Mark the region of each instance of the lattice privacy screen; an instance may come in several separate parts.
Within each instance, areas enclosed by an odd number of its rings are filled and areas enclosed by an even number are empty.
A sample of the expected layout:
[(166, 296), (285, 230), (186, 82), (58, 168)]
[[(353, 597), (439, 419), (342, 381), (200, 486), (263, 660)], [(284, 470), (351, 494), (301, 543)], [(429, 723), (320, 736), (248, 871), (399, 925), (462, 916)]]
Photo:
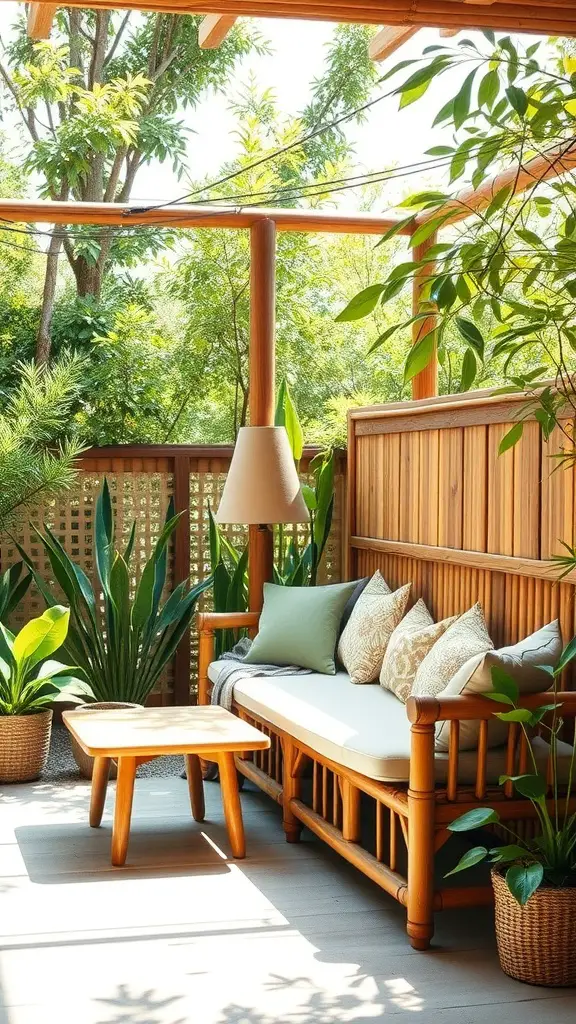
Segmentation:
[[(232, 449), (196, 446), (139, 446), (113, 449), (93, 450), (81, 459), (76, 487), (50, 506), (40, 509), (14, 532), (16, 538), (34, 560), (37, 568), (56, 594), (60, 593), (43, 548), (34, 533), (33, 526), (45, 521), (56, 534), (70, 555), (90, 577), (97, 593), (97, 581), (93, 553), (93, 524), (96, 501), (105, 476), (110, 486), (115, 516), (118, 548), (122, 550), (127, 542), (133, 519), (139, 521), (133, 558), (135, 586), (142, 567), (152, 550), (162, 525), (170, 498), (175, 497), (178, 510), (182, 509), (189, 520), (189, 568), (180, 564), (180, 577), (188, 572), (193, 584), (210, 573), (210, 564), (207, 507), (217, 508), (231, 459)], [(197, 677), (197, 637), (193, 628), (187, 656), (186, 642), (180, 656), (165, 674), (153, 696), (153, 702), (167, 704), (184, 701), (188, 692), (195, 693)], [(335, 582), (341, 579), (342, 556), (343, 464), (341, 460), (336, 479), (336, 497), (332, 529), (322, 566), (320, 582)], [(18, 609), (11, 624), (16, 627), (43, 610), (44, 602), (33, 586)], [(19, 558), (14, 543), (5, 535), (0, 546), (0, 564), (3, 570)], [(175, 486), (176, 460), (184, 460), (190, 486), (179, 491)], [(226, 530), (230, 539), (239, 545), (245, 542), (247, 529), (230, 525)], [(168, 573), (168, 587), (175, 581), (175, 557), (171, 551)], [(303, 479), (308, 480), (307, 467), (313, 452), (303, 460)], [(209, 592), (203, 600), (205, 607), (210, 607), (211, 596)]]

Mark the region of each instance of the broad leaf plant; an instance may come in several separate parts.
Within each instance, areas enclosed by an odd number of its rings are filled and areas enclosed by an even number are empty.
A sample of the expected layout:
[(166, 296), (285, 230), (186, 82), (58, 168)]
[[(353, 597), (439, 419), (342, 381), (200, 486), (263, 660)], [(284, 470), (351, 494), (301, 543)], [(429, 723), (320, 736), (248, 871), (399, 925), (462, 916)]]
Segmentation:
[[(465, 853), (450, 875), (469, 868), (483, 861), (488, 861), (493, 868), (503, 871), (508, 888), (519, 904), (524, 906), (540, 886), (556, 887), (573, 886), (576, 882), (576, 813), (572, 810), (571, 803), (576, 765), (576, 744), (565, 768), (566, 759), (560, 757), (559, 740), (564, 723), (561, 713), (562, 702), (557, 683), (559, 676), (576, 654), (576, 637), (565, 648), (556, 668), (540, 666), (552, 676), (551, 701), (532, 710), (518, 706), (520, 698), (517, 683), (505, 672), (497, 667), (492, 670), (493, 691), (484, 696), (509, 708), (495, 714), (501, 721), (518, 724), (526, 739), (530, 771), (516, 776), (501, 775), (498, 784), (512, 783), (517, 794), (530, 800), (534, 808), (539, 828), (534, 838), (527, 840), (501, 821), (498, 812), (492, 808), (479, 807), (467, 812), (448, 825), (450, 832), (457, 833), (480, 829), (496, 824), (508, 834), (509, 841), (502, 845), (472, 847)], [(532, 741), (537, 728), (542, 730), (550, 746), (550, 777), (540, 769)]]
[[(446, 143), (429, 148), (430, 165), (448, 170), (449, 187), (419, 191), (407, 197), (401, 205), (407, 214), (378, 243), (385, 242), (404, 228), (410, 227), (409, 248), (424, 247), (413, 261), (410, 253), (392, 268), (387, 277), (358, 293), (340, 314), (339, 321), (357, 321), (410, 288), (415, 274), (425, 275), (419, 310), (383, 331), (370, 350), (382, 349), (395, 333), (416, 330), (416, 341), (408, 350), (405, 366), (406, 383), (423, 370), (438, 351), (443, 391), (465, 391), (480, 383), (505, 382), (507, 392), (530, 392), (531, 399), (503, 439), (501, 452), (520, 440), (526, 415), (535, 415), (546, 440), (557, 427), (559, 462), (575, 462), (576, 441), (570, 421), (558, 415), (563, 408), (575, 414), (574, 373), (576, 341), (576, 184), (572, 168), (576, 157), (576, 57), (552, 53), (548, 41), (535, 42), (521, 50), (508, 36), (498, 37), (490, 30), (456, 44), (427, 46), (420, 59), (401, 61), (384, 78), (401, 82), (394, 88), (402, 108), (419, 100), (438, 79), (461, 80), (457, 91), (444, 102), (433, 123), (448, 137)], [(475, 190), (507, 168), (513, 172), (489, 190), (483, 206), (468, 208), (462, 184)], [(515, 185), (531, 159), (544, 155), (545, 167), (516, 195)], [(567, 572), (576, 565), (576, 551), (568, 546)], [(436, 329), (430, 329), (430, 314), (438, 314)], [(452, 216), (465, 212), (469, 215), (455, 223)]]

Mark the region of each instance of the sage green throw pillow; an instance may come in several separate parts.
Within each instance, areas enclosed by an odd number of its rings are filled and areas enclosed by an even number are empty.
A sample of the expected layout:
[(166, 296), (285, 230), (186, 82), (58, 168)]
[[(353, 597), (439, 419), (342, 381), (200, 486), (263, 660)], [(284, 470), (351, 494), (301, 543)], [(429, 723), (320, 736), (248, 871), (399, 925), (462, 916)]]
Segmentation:
[(335, 652), (341, 618), (347, 601), (357, 585), (357, 580), (348, 583), (311, 587), (286, 587), (269, 583), (264, 584), (264, 601), (257, 635), (244, 661), (253, 664), (294, 665), (324, 674), (335, 674)]

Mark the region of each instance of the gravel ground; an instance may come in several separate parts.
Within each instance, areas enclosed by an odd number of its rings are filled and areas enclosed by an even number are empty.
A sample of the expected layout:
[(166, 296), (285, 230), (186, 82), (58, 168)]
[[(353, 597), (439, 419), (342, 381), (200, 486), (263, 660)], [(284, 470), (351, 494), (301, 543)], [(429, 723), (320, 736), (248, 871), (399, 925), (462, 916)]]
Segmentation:
[[(62, 723), (54, 723), (52, 733), (50, 752), (47, 765), (42, 775), (42, 779), (46, 781), (74, 781), (82, 777), (73, 757), (68, 730)], [(158, 758), (140, 766), (137, 771), (138, 777), (164, 777), (178, 775), (184, 770), (183, 758), (179, 756), (167, 756)]]

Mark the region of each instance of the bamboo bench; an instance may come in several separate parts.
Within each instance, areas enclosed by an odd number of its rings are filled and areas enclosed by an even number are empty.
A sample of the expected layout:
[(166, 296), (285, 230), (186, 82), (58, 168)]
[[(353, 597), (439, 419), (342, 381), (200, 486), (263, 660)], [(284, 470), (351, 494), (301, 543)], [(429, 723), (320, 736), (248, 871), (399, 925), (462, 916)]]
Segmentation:
[[(491, 886), (434, 886), (434, 857), (451, 835), (446, 826), (465, 811), (484, 805), (498, 807), (501, 818), (521, 831), (529, 830), (536, 817), (530, 801), (516, 796), (510, 783), (501, 789), (487, 777), (488, 723), (494, 713), (494, 703), (481, 697), (456, 696), (440, 700), (428, 697), (411, 698), (406, 707), (411, 733), (409, 779), (406, 784), (378, 782), (336, 762), (274, 725), (264, 717), (237, 705), (234, 712), (269, 735), (271, 744), (269, 750), (243, 754), (236, 759), (238, 770), (281, 805), (286, 841), (298, 842), (304, 825), (407, 908), (407, 933), (414, 949), (428, 949), (434, 932), (434, 914), (437, 910), (486, 904), (492, 900)], [(210, 702), (209, 666), (214, 659), (215, 630), (227, 628), (256, 628), (259, 619), (257, 613), (206, 613), (198, 615), (199, 641), (199, 704)], [(459, 722), (473, 720), (480, 722), (473, 780), (462, 782), (459, 777)], [(508, 742), (502, 754), (508, 776), (527, 771), (527, 744), (517, 724), (508, 726)], [(440, 721), (450, 722), (450, 738), (445, 782), (436, 782), (435, 725)], [(366, 842), (361, 815), (361, 795), (373, 802), (373, 822), (370, 839)], [(576, 693), (563, 693), (563, 714), (567, 719), (576, 716)], [(533, 708), (550, 701), (550, 694), (539, 694), (524, 698), (521, 706)], [(311, 777), (305, 786), (304, 775)]]

